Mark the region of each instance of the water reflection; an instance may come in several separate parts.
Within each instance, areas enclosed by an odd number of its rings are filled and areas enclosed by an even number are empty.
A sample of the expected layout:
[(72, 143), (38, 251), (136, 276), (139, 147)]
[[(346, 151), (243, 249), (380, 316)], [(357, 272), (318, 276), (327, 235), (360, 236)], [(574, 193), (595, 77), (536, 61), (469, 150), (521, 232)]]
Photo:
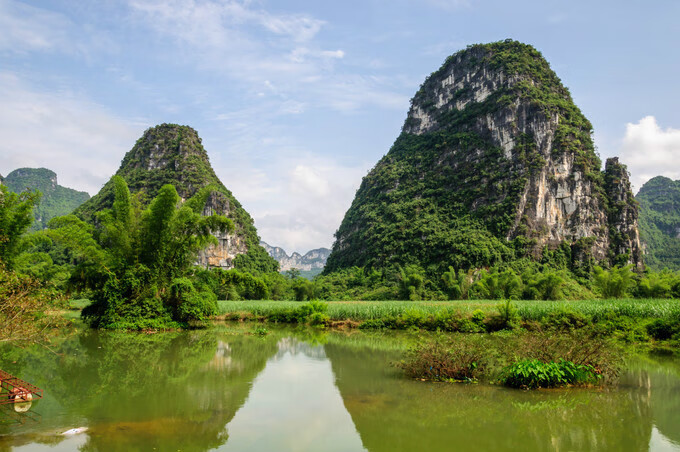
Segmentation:
[[(641, 360), (631, 364), (619, 387), (612, 390), (515, 391), (488, 385), (431, 384), (404, 379), (390, 363), (399, 358), (403, 337), (346, 336), (315, 331), (281, 329), (261, 338), (241, 331), (204, 331), (148, 335), (86, 332), (54, 344), (54, 353), (42, 347), (21, 352), (0, 350), (0, 367), (45, 389), (44, 399), (34, 402), (29, 414), (42, 416), (41, 422), (0, 423), (0, 451), (67, 450), (99, 451), (170, 450), (199, 451), (293, 450), (392, 451), (435, 450), (680, 450), (680, 363), (676, 360)], [(67, 437), (60, 433), (80, 425), (88, 428), (87, 432)]]
[[(348, 347), (339, 341), (326, 346), (326, 352), (331, 362), (342, 397), (366, 448), (372, 452), (426, 450), (610, 450), (629, 451), (654, 450), (652, 434), (655, 423), (663, 434), (661, 427), (665, 422), (676, 436), (680, 430), (677, 416), (680, 399), (680, 378), (676, 375), (667, 379), (655, 369), (649, 370), (638, 380), (634, 372), (625, 376), (623, 387), (611, 390), (583, 390), (519, 391), (484, 385), (459, 385), (427, 383), (405, 380), (378, 363), (390, 361), (394, 356), (366, 347)], [(680, 450), (670, 438), (669, 443), (676, 450)], [(664, 392), (672, 389), (673, 394)]]
[(82, 425), (90, 426), (81, 450), (188, 450), (200, 451), (217, 448), (229, 439), (225, 427), (247, 398), (253, 379), (264, 367), (268, 359), (277, 352), (276, 339), (237, 335), (219, 338), (214, 332), (176, 333), (149, 335), (87, 332), (62, 343), (59, 358), (39, 350), (15, 365), (24, 369), (23, 375), (47, 389), (45, 400), (36, 408), (47, 421), (38, 433), (36, 428), (14, 429), (13, 435), (0, 437), (0, 444), (5, 444), (23, 436), (30, 438), (48, 437), (57, 442), (65, 438), (58, 433)]
[(330, 363), (326, 357), (323, 346), (313, 346), (293, 338), (284, 338), (279, 341), (277, 354), (269, 360), (265, 369), (255, 380), (247, 402), (227, 426), (230, 437), (226, 445), (218, 450), (231, 451), (255, 450), (260, 451), (357, 451), (364, 450), (351, 418), (345, 409), (339, 392), (335, 385)]

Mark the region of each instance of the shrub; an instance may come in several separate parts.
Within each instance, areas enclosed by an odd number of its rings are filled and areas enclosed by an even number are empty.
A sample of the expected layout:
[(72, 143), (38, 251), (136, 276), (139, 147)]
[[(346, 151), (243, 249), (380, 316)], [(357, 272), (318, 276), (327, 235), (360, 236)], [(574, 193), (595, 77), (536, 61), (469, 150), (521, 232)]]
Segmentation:
[(378, 319), (369, 319), (364, 321), (360, 324), (358, 328), (360, 329), (364, 329), (368, 330), (373, 329), (383, 329), (387, 327), (384, 320)]
[(497, 305), (497, 315), (492, 316), (489, 322), (489, 329), (493, 330), (510, 329), (516, 328), (519, 325), (520, 317), (517, 310), (512, 303), (511, 300), (507, 300), (503, 303)]
[(325, 327), (330, 325), (331, 320), (329, 316), (320, 312), (313, 312), (308, 318), (309, 324), (315, 326), (321, 326)]
[(592, 323), (592, 319), (582, 313), (571, 310), (563, 310), (555, 312), (551, 312), (548, 316), (543, 319), (542, 324), (548, 328), (568, 331), (588, 326)]
[(468, 381), (477, 379), (482, 373), (485, 367), (484, 352), (485, 348), (482, 341), (463, 341), (454, 343), (440, 335), (432, 341), (423, 342), (412, 348), (407, 352), (406, 359), (397, 365), (403, 369), (407, 376), (436, 381)]
[(671, 339), (675, 335), (680, 333), (680, 323), (677, 319), (671, 320), (657, 319), (651, 323), (647, 325), (647, 331), (649, 335), (655, 339), (660, 340), (667, 340)]
[(485, 319), (485, 314), (482, 310), (478, 309), (472, 312), (471, 321), (476, 324), (482, 327)]
[(313, 283), (306, 279), (299, 278), (294, 281), (293, 290), (295, 294), (295, 300), (300, 301), (311, 300), (314, 296), (314, 287)]
[(217, 313), (217, 297), (211, 291), (197, 291), (192, 283), (188, 278), (183, 277), (174, 279), (170, 288), (169, 304), (172, 308), (173, 312), (173, 318), (180, 322), (186, 322), (203, 321)]
[(571, 385), (597, 384), (603, 378), (592, 365), (578, 365), (573, 362), (561, 359), (556, 362), (542, 362), (536, 359), (518, 361), (503, 369), (499, 380), (503, 385), (515, 388), (533, 389), (538, 388), (547, 388)]

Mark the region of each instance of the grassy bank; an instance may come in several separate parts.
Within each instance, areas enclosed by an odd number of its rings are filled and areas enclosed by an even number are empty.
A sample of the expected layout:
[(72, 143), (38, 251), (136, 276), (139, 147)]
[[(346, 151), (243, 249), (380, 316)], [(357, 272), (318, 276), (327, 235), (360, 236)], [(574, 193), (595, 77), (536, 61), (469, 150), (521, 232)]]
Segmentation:
[[(680, 321), (680, 300), (670, 299), (615, 299), (603, 300), (592, 300), (556, 301), (522, 300), (512, 302), (520, 318), (527, 321), (538, 321), (557, 312), (571, 311), (587, 316), (597, 321), (615, 316), (623, 316), (638, 319), (644, 318), (670, 320), (676, 319)], [(470, 314), (478, 310), (486, 314), (496, 313), (499, 300), (469, 300), (467, 301), (335, 301), (327, 302), (328, 306), (326, 313), (332, 320), (352, 320), (358, 322), (396, 317), (409, 313), (420, 313), (424, 315), (434, 315), (447, 311), (457, 311), (463, 315)], [(218, 302), (218, 315), (238, 313), (249, 314), (265, 318), (276, 311), (298, 308), (303, 303), (291, 301), (231, 301), (223, 300)]]
[(596, 328), (598, 334), (631, 343), (647, 342), (651, 340), (670, 341), (674, 346), (680, 343), (680, 301), (665, 299), (638, 299), (634, 300), (542, 301), (516, 301), (501, 303), (489, 300), (430, 302), (395, 301), (391, 302), (318, 302), (306, 303), (283, 301), (218, 301), (219, 314), (224, 318), (235, 320), (256, 320), (280, 323), (303, 323), (330, 326), (343, 322), (365, 329), (416, 329), (451, 332), (477, 333), (516, 329), (537, 330), (553, 329), (572, 330), (587, 328)]

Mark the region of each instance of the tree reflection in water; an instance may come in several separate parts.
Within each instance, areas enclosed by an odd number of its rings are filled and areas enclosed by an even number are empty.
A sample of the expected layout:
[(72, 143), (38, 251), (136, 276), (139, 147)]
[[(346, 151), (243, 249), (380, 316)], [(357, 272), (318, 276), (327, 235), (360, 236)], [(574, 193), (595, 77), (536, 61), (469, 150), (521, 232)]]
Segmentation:
[[(368, 450), (372, 452), (418, 450), (646, 450), (657, 443), (677, 450), (680, 439), (680, 364), (677, 359), (664, 361), (645, 359), (632, 363), (618, 387), (606, 390), (572, 389), (541, 391), (515, 391), (495, 386), (427, 383), (405, 379), (391, 363), (399, 359), (405, 345), (404, 335), (385, 336), (327, 333), (312, 329), (272, 329), (264, 338), (249, 333), (249, 326), (235, 332), (210, 330), (153, 334), (110, 333), (90, 331), (54, 342), (51, 351), (40, 347), (21, 351), (0, 349), (0, 367), (45, 389), (45, 398), (34, 403), (30, 412), (42, 414), (42, 422), (0, 426), (0, 452), (33, 447), (38, 444), (88, 451), (183, 450)], [(58, 433), (77, 426), (88, 426), (86, 433), (66, 438)]]

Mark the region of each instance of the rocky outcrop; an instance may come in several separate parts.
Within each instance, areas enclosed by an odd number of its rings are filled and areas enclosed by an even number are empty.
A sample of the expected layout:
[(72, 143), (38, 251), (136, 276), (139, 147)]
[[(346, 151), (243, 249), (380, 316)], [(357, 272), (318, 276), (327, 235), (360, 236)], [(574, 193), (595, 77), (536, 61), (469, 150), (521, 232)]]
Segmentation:
[[(182, 199), (186, 200), (205, 187), (211, 187), (212, 191), (207, 200), (204, 213), (208, 215), (215, 213), (227, 216), (234, 222), (235, 229), (231, 234), (214, 233), (219, 245), (211, 246), (199, 253), (197, 264), (207, 267), (216, 267), (230, 269), (237, 266), (237, 256), (243, 256), (242, 263), (245, 267), (268, 271), (276, 270), (277, 264), (259, 245), (259, 240), (252, 218), (219, 179), (210, 164), (206, 150), (202, 147), (202, 141), (195, 130), (190, 127), (171, 124), (163, 124), (147, 130), (123, 159), (121, 165), (116, 174), (125, 179), (132, 193), (138, 193), (144, 204), (154, 198), (164, 184), (173, 184)], [(85, 220), (91, 220), (95, 212), (111, 207), (113, 200), (113, 187), (110, 181), (103, 189), (75, 212)]]
[[(226, 234), (218, 231), (212, 234), (216, 237), (218, 244), (210, 246), (199, 253), (197, 263), (203, 267), (230, 269), (235, 267), (234, 260), (238, 255), (245, 255), (248, 251), (248, 247), (246, 237), (242, 234), (235, 233), (231, 234)], [(232, 204), (230, 199), (223, 193), (215, 190), (208, 198), (203, 213), (204, 216), (209, 216), (215, 214), (224, 215), (233, 219), (239, 213), (235, 210), (239, 207)]]
[(642, 250), (638, 222), (638, 204), (633, 195), (626, 166), (620, 163), (618, 157), (607, 159), (605, 167), (605, 190), (608, 201), (608, 216), (610, 249), (614, 263), (620, 265), (635, 264), (638, 270), (643, 270)]
[(326, 263), (330, 250), (326, 248), (320, 248), (309, 251), (304, 255), (294, 252), (288, 257), (286, 251), (279, 247), (273, 247), (264, 242), (259, 243), (268, 253), (272, 257), (279, 262), (280, 267), (280, 271), (286, 271), (295, 268), (299, 270), (308, 271), (319, 269), (323, 269)]
[(568, 91), (539, 52), (529, 46), (512, 40), (484, 45), (475, 45), (448, 58), (442, 67), (427, 79), (413, 98), (402, 132), (389, 152), (364, 179), (353, 203), (337, 233), (327, 270), (356, 265), (381, 266), (415, 261), (424, 266), (484, 266), (526, 256), (539, 260), (549, 250), (568, 245), (576, 259), (608, 264), (629, 262), (641, 269), (642, 263), (637, 234), (637, 207), (633, 201), (627, 177), (614, 177), (616, 164), (611, 165), (612, 177), (601, 171), (601, 162), (594, 149), (591, 124), (574, 104)]

